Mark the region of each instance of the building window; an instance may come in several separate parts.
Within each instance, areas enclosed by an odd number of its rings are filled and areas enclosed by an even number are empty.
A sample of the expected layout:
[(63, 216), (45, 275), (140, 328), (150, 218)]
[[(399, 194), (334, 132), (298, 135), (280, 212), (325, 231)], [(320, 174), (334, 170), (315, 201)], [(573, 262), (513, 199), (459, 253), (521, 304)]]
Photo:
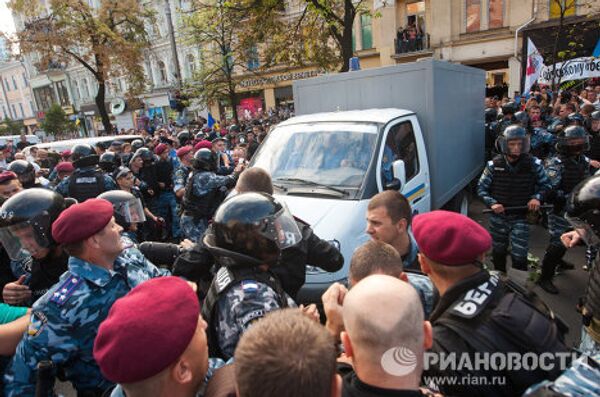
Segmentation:
[(19, 108), (21, 113), (21, 117), (24, 118), (25, 118), (24, 108), (23, 107), (22, 103), (17, 104), (19, 105)]
[(39, 109), (43, 111), (48, 110), (53, 103), (56, 102), (54, 95), (54, 90), (49, 86), (45, 86), (43, 87), (37, 88), (33, 90), (34, 92), (35, 98), (39, 106)]
[(35, 108), (34, 103), (35, 102), (31, 101), (29, 103), (31, 111), (32, 118), (34, 115), (35, 117)]
[(4, 83), (6, 91), (10, 91), (10, 86), (7, 78), (4, 78)]
[(576, 7), (576, 0), (548, 0), (550, 4), (549, 5), (549, 17), (552, 19), (556, 18), (557, 19), (561, 17), (561, 13), (565, 17), (575, 15)]
[(481, 20), (481, 0), (466, 0), (466, 32), (476, 32), (480, 30)]
[(167, 82), (167, 73), (165, 64), (161, 61), (158, 61), (158, 65), (157, 63), (159, 74), (159, 83), (162, 84), (166, 84)]
[(14, 75), (12, 76), (11, 76), (13, 84), (14, 89), (17, 90), (18, 88), (18, 86)]
[(361, 18), (360, 20), (361, 24), (361, 28), (362, 50), (373, 48), (372, 31), (372, 25), (371, 16), (367, 14), (361, 14)]
[(15, 105), (13, 103), (11, 106), (13, 114), (14, 119), (18, 119), (18, 116)]
[(504, 23), (503, 19), (504, 13), (504, 0), (489, 0), (489, 24), (488, 28), (490, 29), (503, 27)]
[(82, 98), (89, 98), (90, 95), (88, 82), (86, 78), (85, 77), (82, 81), (81, 86), (82, 90), (81, 95)]
[(75, 100), (77, 100), (81, 98), (81, 94), (79, 89), (79, 85), (77, 81), (73, 81), (73, 87), (74, 85), (73, 91), (73, 95)]
[(193, 55), (194, 54), (188, 54), (186, 58), (186, 73), (188, 78), (192, 78), (195, 71), (195, 59)]
[(25, 74), (26, 73), (22, 73), (22, 75), (24, 87), (28, 87), (29, 85), (27, 78)]
[(68, 92), (65, 84), (63, 79), (63, 81), (55, 82), (59, 97), (59, 102), (61, 106), (69, 106), (70, 101), (69, 100)]
[(11, 118), (9, 112), (7, 110), (6, 106), (3, 105), (3, 113), (4, 115), (3, 119), (8, 119), (6, 118), (10, 119)]
[(248, 52), (248, 57), (247, 66), (249, 70), (254, 70), (258, 68), (259, 66), (259, 61), (258, 50), (256, 46), (252, 46)]

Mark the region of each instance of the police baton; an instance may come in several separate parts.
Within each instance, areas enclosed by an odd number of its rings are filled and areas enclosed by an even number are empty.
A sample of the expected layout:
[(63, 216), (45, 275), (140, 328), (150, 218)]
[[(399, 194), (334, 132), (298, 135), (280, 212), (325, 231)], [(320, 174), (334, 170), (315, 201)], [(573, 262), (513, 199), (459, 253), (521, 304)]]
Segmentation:
[[(504, 207), (504, 212), (517, 211), (528, 210), (528, 206), (524, 205), (526, 206), (518, 206)], [(541, 205), (539, 209), (546, 209), (548, 210), (553, 209), (553, 205), (546, 204), (548, 205)], [(482, 213), (486, 214), (495, 212), (491, 209), (486, 209), (482, 210)]]
[(36, 382), (35, 397), (45, 397), (54, 395), (53, 391), (54, 387), (55, 380), (54, 373), (54, 365), (52, 361), (45, 360), (40, 362), (37, 367), (37, 373)]

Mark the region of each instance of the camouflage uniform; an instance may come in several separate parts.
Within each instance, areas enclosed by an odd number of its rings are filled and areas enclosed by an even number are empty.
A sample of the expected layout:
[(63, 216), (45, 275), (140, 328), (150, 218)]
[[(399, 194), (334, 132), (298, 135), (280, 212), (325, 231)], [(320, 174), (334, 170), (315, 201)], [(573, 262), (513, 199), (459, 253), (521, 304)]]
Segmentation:
[[(581, 179), (582, 180), (589, 176), (589, 165), (590, 159), (582, 154), (578, 159), (562, 158), (558, 156), (550, 158), (546, 162), (546, 170), (551, 182), (553, 192), (556, 197), (554, 206), (555, 211), (549, 214), (548, 219), (548, 223), (550, 235), (550, 245), (563, 246), (560, 237), (566, 231), (571, 229), (571, 227), (564, 217), (564, 205), (567, 197), (572, 191), (563, 191), (563, 176), (565, 168), (565, 161), (575, 161), (587, 171)], [(570, 183), (574, 185), (575, 183)]]
[[(529, 235), (529, 226), (526, 219), (526, 210), (518, 212), (506, 212), (502, 214), (491, 214), (489, 230), (493, 240), (493, 253), (499, 257), (505, 256), (510, 242), (513, 261), (513, 266), (517, 263), (521, 266), (521, 270), (526, 270)], [(510, 203), (498, 202), (493, 191), (494, 177), (498, 158), (488, 162), (478, 183), (477, 192), (488, 208), (498, 203), (506, 206)], [(535, 185), (533, 189), (534, 194), (527, 198), (542, 201), (543, 197), (551, 189), (550, 181), (540, 160), (531, 155), (533, 177)], [(517, 166), (513, 167), (507, 160), (506, 167), (511, 174), (517, 174)], [(501, 258), (494, 258), (495, 264), (501, 262)], [(500, 268), (496, 270), (506, 270)]]
[(530, 135), (531, 154), (541, 159), (544, 159), (550, 155), (554, 150), (556, 142), (556, 136), (550, 133), (546, 130), (542, 128), (535, 128)]
[[(544, 381), (532, 386), (525, 392), (524, 397), (545, 396), (600, 396), (600, 371), (599, 367), (600, 361), (600, 352), (593, 355), (583, 355), (572, 363), (572, 365), (561, 374), (558, 378), (553, 381)], [(592, 359), (596, 363), (591, 363)]]
[[(230, 288), (224, 295), (220, 297), (217, 304), (215, 321), (219, 347), (225, 359), (232, 358), (238, 342), (244, 331), (250, 326), (253, 321), (263, 317), (268, 312), (279, 309), (277, 296), (275, 291), (265, 284), (252, 280), (248, 279)], [(288, 303), (288, 307), (296, 307), (295, 303), (286, 293), (286, 298)]]
[[(213, 172), (201, 171), (193, 174), (188, 181), (184, 198), (184, 212), (181, 217), (181, 228), (183, 237), (195, 242), (199, 241), (208, 226), (208, 222), (217, 208), (226, 196), (228, 188), (235, 184), (235, 178), (232, 176), (223, 176), (217, 175)], [(201, 207), (204, 215), (194, 211), (194, 207)]]
[(188, 178), (192, 168), (182, 165), (176, 169), (173, 175), (173, 191), (176, 193), (181, 189), (185, 188), (187, 183)]
[(416, 290), (420, 298), (423, 307), (425, 319), (428, 319), (433, 310), (435, 305), (436, 295), (433, 284), (427, 275), (419, 274), (410, 272), (406, 272), (408, 279), (408, 283), (412, 285)]
[[(233, 363), (233, 359), (226, 362), (219, 358), (208, 358), (208, 368), (207, 373), (204, 379), (203, 385), (201, 387), (200, 392), (196, 393), (195, 397), (203, 397), (207, 384), (217, 370), (225, 365)], [(120, 385), (116, 385), (109, 397), (126, 397), (124, 391)]]
[(7, 396), (33, 396), (35, 391), (37, 364), (43, 360), (51, 360), (55, 365), (64, 369), (66, 377), (78, 391), (106, 389), (112, 384), (103, 378), (92, 354), (94, 340), (100, 324), (106, 317), (113, 303), (119, 298), (124, 296), (135, 286), (148, 279), (170, 274), (165, 270), (159, 269), (152, 264), (135, 248), (125, 249), (115, 262), (113, 270), (107, 270), (75, 257), (69, 257), (69, 269), (47, 293), (35, 303), (32, 309), (31, 321), (27, 332), (17, 347), (16, 353), (5, 375), (5, 391)]

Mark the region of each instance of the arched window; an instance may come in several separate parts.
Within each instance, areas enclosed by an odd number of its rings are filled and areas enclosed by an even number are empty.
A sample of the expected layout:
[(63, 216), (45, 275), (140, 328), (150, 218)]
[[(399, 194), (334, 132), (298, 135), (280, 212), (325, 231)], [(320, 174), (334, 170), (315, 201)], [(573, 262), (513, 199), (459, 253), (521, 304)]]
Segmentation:
[(191, 78), (192, 78), (196, 68), (194, 55), (192, 54), (188, 54), (186, 58), (186, 77)]

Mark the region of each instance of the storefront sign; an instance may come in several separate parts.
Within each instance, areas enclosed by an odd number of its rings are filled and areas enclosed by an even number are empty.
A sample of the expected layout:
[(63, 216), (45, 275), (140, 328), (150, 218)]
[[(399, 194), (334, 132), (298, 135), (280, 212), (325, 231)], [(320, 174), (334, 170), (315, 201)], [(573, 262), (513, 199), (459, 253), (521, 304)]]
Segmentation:
[(588, 79), (589, 78), (600, 77), (600, 58), (586, 57), (582, 57), (569, 60), (561, 63), (557, 63), (555, 68), (553, 70), (552, 65), (543, 67), (538, 83), (551, 85), (553, 78), (558, 82), (562, 82), (572, 80)]
[(272, 85), (284, 81), (290, 81), (304, 79), (320, 75), (324, 73), (322, 70), (310, 70), (312, 71), (294, 72), (286, 73), (277, 75), (244, 80), (239, 83), (239, 86), (243, 88), (254, 87), (258, 87), (266, 85)]

